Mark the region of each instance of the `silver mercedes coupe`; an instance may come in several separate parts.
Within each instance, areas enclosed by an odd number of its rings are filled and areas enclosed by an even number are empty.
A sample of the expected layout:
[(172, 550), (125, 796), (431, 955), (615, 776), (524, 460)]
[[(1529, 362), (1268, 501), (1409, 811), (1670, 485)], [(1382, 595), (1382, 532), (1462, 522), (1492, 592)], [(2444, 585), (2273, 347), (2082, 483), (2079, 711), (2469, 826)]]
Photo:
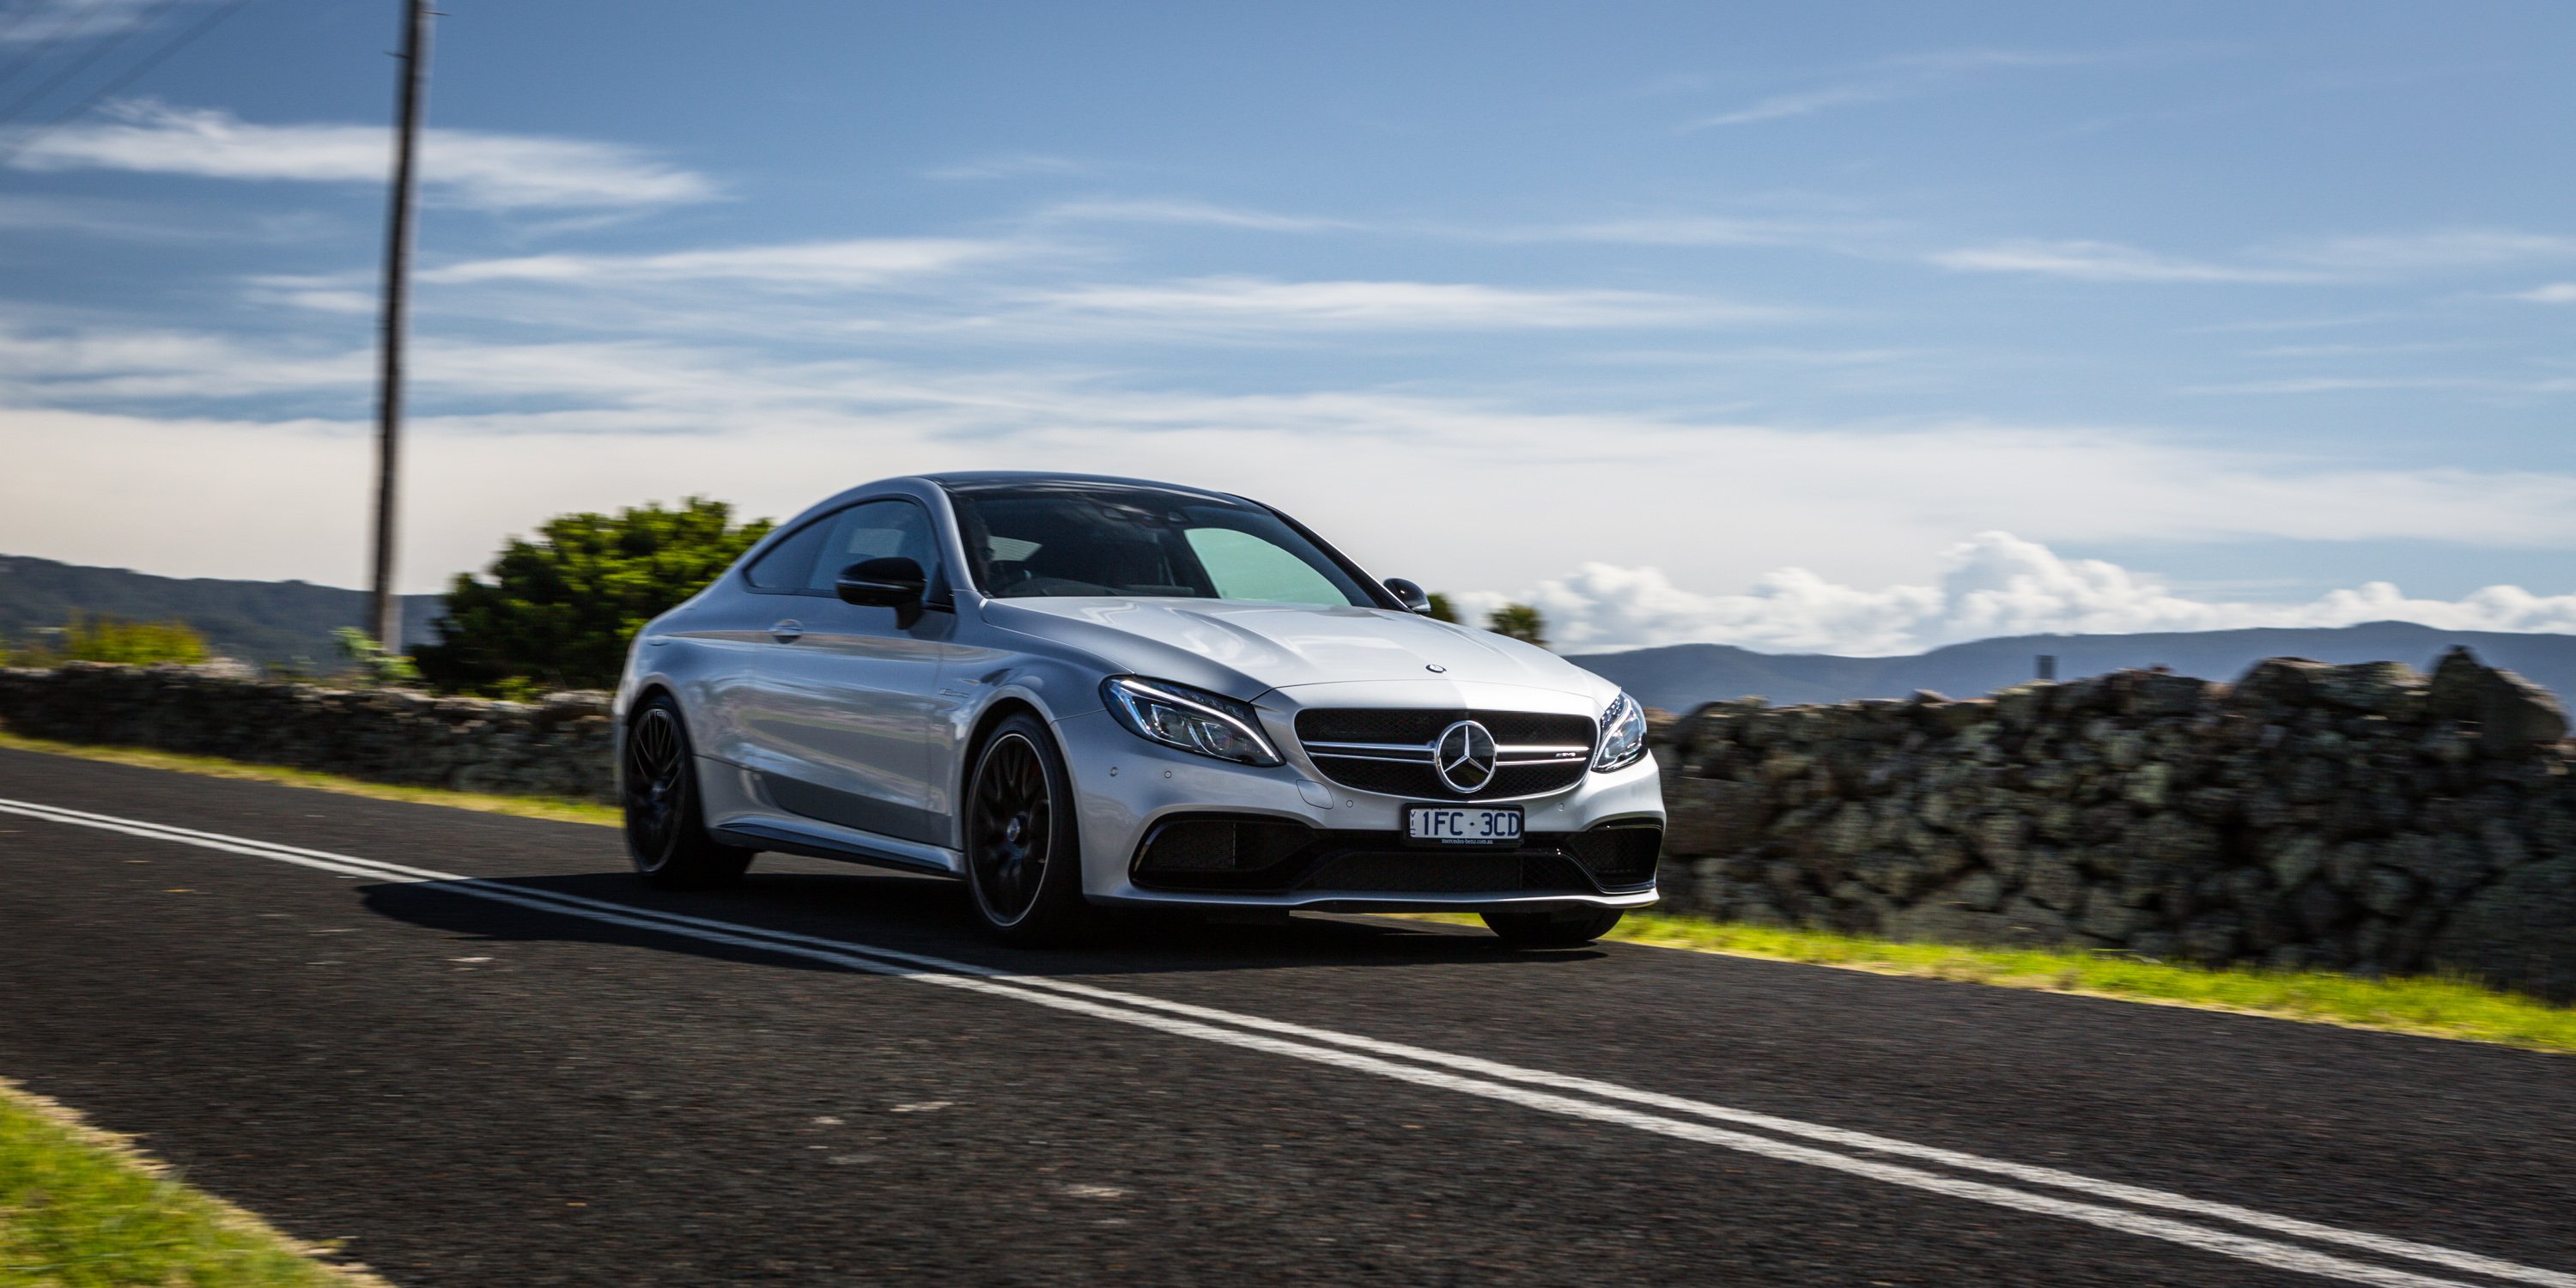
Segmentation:
[(1128, 479), (1029, 473), (969, 473), (893, 479), (845, 491), (781, 526), (697, 596), (646, 625), (634, 643), (616, 700), (626, 840), (637, 872), (660, 887), (700, 888), (737, 880), (760, 850), (900, 866), (963, 879), (980, 920), (1008, 942), (1056, 943), (1082, 936), (1104, 908), (1222, 911), (1472, 911), (1512, 945), (1579, 946), (1652, 901), (1665, 815), (1642, 708), (1614, 686), (1536, 646), (1427, 617), (1428, 598), (1410, 581), (1378, 581), (1287, 514), (1237, 496)]

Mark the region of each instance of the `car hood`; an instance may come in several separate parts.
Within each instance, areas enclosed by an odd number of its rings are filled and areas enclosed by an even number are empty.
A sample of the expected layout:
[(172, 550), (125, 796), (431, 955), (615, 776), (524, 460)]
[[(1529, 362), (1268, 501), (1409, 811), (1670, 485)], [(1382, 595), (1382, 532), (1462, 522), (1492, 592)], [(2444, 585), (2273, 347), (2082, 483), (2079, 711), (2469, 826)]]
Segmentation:
[(1399, 611), (1191, 599), (1078, 597), (993, 600), (984, 607), (988, 623), (1075, 646), (1118, 670), (1172, 680), (1251, 700), (1272, 689), (1351, 681), (1444, 681), (1460, 685), (1507, 685), (1605, 699), (1613, 686), (1546, 650), (1498, 635)]

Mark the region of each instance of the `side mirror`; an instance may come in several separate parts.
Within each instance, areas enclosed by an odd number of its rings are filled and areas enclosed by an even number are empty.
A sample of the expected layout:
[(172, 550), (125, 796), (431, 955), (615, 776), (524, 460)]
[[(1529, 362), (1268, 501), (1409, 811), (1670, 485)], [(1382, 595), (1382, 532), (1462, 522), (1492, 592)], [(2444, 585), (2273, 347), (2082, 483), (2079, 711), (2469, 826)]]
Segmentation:
[(889, 607), (898, 610), (898, 624), (907, 627), (918, 618), (927, 586), (926, 574), (918, 562), (908, 557), (895, 556), (868, 560), (845, 567), (835, 581), (835, 591), (840, 599), (852, 605)]
[(1389, 578), (1383, 583), (1407, 609), (1415, 613), (1427, 613), (1430, 607), (1430, 597), (1417, 583), (1401, 578)]

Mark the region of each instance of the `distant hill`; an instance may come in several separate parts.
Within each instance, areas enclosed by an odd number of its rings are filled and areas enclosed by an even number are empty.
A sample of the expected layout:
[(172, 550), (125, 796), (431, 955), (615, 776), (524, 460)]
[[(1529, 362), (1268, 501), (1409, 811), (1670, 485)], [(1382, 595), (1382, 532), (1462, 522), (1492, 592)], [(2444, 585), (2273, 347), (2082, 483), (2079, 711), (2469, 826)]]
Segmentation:
[[(2400, 660), (2425, 669), (2450, 644), (2467, 644), (2487, 663), (2513, 670), (2559, 694), (2576, 694), (2576, 635), (2444, 631), (2407, 623), (2383, 622), (2338, 629), (2273, 629), (2121, 635), (2038, 635), (1981, 640), (1910, 656), (1878, 657), (1758, 653), (1727, 645), (1693, 644), (1569, 658), (1622, 686), (1651, 706), (1680, 712), (1704, 701), (1759, 695), (1777, 705), (1905, 696), (1918, 688), (1971, 697), (2029, 679), (2038, 654), (2054, 654), (2061, 679), (2159, 663), (2184, 674), (2228, 681), (2265, 656), (2298, 656), (2331, 662)], [(304, 583), (172, 578), (0, 554), (0, 641), (27, 642), (38, 628), (61, 626), (76, 611), (147, 621), (181, 619), (203, 633), (218, 653), (252, 661), (336, 664), (335, 629), (365, 623), (368, 597), (361, 591)], [(405, 648), (433, 642), (443, 596), (405, 596)]]
[[(339, 627), (368, 625), (368, 597), (364, 592), (306, 583), (164, 578), (121, 569), (88, 567), (29, 557), (0, 555), (0, 640), (24, 644), (41, 628), (63, 626), (73, 613), (108, 614), (140, 621), (182, 620), (201, 632), (218, 654), (264, 663), (303, 660), (328, 668), (339, 662), (333, 634)], [(406, 648), (436, 640), (431, 624), (440, 613), (443, 596), (404, 596), (403, 631)]]
[(2576, 694), (2576, 635), (2446, 631), (2410, 623), (2380, 622), (2335, 629), (2264, 629), (2119, 635), (2042, 635), (1996, 638), (1949, 646), (1919, 655), (1879, 657), (1757, 653), (1727, 645), (1695, 644), (1569, 657), (1574, 662), (1622, 686), (1648, 705), (1680, 713), (1704, 701), (1760, 695), (1776, 705), (1903, 697), (1920, 688), (1959, 697), (1976, 696), (2033, 678), (2038, 654), (2055, 655), (2060, 679), (2158, 665), (2205, 679), (2234, 680), (2251, 664), (2267, 657), (2293, 656), (2334, 663), (2397, 660), (2425, 670), (2451, 644), (2465, 644), (2488, 664), (2509, 669), (2559, 694)]

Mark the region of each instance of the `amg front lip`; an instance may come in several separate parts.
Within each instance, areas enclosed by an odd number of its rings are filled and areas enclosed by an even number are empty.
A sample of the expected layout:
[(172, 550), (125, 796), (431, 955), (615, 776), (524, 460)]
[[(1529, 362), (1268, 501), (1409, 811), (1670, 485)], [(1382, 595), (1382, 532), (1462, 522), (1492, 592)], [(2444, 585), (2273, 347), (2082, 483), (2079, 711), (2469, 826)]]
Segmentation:
[[(1550, 882), (1554, 889), (1530, 889), (1524, 879), (1492, 883), (1468, 881), (1427, 889), (1418, 881), (1354, 888), (1308, 873), (1258, 889), (1176, 888), (1138, 879), (1134, 863), (1150, 831), (1167, 820), (1195, 814), (1274, 820), (1324, 834), (1380, 837), (1384, 844), (1347, 847), (1382, 854), (1398, 849), (1404, 804), (1427, 797), (1367, 792), (1329, 782), (1296, 750), (1289, 765), (1259, 769), (1163, 749), (1138, 739), (1100, 712), (1057, 721), (1079, 798), (1086, 894), (1104, 904), (1401, 910), (1459, 910), (1566, 905), (1627, 908), (1648, 905), (1656, 898), (1651, 882), (1611, 888), (1586, 880)], [(1658, 773), (1651, 758), (1612, 774), (1581, 771), (1571, 785), (1546, 795), (1512, 800), (1525, 811), (1525, 830), (1533, 836), (1562, 838), (1616, 819), (1661, 825), (1664, 815)], [(1294, 716), (1266, 708), (1265, 718), (1283, 725)]]

